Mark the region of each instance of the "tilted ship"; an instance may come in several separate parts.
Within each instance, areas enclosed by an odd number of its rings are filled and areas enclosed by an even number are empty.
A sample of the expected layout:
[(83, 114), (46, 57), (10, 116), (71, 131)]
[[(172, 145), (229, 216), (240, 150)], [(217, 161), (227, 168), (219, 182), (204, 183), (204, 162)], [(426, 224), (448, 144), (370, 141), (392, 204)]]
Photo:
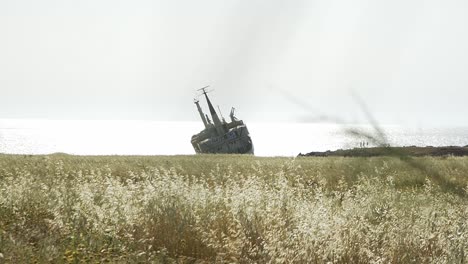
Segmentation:
[(242, 120), (237, 119), (234, 115), (235, 108), (231, 108), (230, 116), (231, 122), (227, 122), (223, 117), (219, 118), (207, 94), (206, 87), (199, 90), (201, 90), (207, 102), (212, 119), (212, 122), (209, 117), (203, 113), (199, 100), (195, 99), (194, 102), (197, 107), (199, 113), (205, 127), (206, 128), (199, 133), (192, 136), (191, 141), (196, 153), (205, 153), (250, 154), (254, 154), (254, 147), (247, 127)]

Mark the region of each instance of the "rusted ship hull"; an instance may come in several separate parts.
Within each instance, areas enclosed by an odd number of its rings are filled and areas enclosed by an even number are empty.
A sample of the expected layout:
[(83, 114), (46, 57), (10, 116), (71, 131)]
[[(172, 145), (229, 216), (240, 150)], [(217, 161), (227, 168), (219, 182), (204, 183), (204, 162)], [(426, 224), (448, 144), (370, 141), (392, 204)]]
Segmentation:
[(198, 153), (209, 153), (232, 154), (254, 154), (254, 147), (247, 128), (244, 124), (231, 129), (225, 134), (221, 136), (204, 138), (202, 133), (193, 136), (191, 142), (197, 154)]

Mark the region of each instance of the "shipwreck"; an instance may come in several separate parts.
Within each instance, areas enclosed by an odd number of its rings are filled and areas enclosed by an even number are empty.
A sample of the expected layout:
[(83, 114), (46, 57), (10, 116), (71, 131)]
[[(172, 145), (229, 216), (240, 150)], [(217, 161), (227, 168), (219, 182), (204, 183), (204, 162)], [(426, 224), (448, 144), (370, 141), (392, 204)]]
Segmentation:
[(232, 108), (230, 114), (230, 122), (227, 122), (220, 113), (221, 119), (220, 119), (209, 98), (206, 89), (209, 86), (199, 89), (205, 97), (211, 117), (211, 120), (208, 115), (204, 114), (198, 99), (195, 99), (194, 102), (197, 108), (202, 121), (204, 125), (204, 129), (200, 132), (192, 136), (191, 143), (196, 153), (238, 154), (254, 154), (254, 147), (247, 127), (242, 120), (237, 119), (235, 116), (235, 108)]

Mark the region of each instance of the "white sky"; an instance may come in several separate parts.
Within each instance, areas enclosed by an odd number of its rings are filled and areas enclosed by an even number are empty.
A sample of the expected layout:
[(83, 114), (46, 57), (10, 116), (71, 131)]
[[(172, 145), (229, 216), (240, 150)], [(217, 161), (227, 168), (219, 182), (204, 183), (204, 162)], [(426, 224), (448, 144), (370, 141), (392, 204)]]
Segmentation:
[[(274, 0), (185, 0), (156, 1), (152, 0), (117, 1), (113, 0), (2, 0), (0, 6), (0, 118), (99, 119), (199, 120), (198, 114), (192, 102), (196, 89), (209, 84), (216, 90), (211, 97), (227, 117), (231, 105), (238, 109), (238, 116), (246, 121), (307, 121), (321, 115), (336, 117), (349, 121), (365, 122), (361, 109), (350, 93), (359, 94), (378, 122), (426, 125), (468, 125), (468, 0), (392, 0), (309, 0), (284, 1)], [(305, 107), (298, 100), (309, 105)]]

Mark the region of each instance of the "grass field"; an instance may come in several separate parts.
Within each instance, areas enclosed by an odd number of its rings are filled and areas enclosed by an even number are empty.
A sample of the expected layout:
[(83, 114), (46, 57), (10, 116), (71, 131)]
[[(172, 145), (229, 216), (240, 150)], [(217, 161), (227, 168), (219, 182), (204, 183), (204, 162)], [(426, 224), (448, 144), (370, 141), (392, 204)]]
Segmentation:
[(0, 155), (0, 263), (80, 263), (97, 262), (126, 263), (130, 262), (151, 263), (406, 263), (468, 263), (468, 158), (364, 158), (262, 158), (250, 156), (235, 156), (213, 155), (157, 157), (81, 157), (64, 155), (34, 156)]

